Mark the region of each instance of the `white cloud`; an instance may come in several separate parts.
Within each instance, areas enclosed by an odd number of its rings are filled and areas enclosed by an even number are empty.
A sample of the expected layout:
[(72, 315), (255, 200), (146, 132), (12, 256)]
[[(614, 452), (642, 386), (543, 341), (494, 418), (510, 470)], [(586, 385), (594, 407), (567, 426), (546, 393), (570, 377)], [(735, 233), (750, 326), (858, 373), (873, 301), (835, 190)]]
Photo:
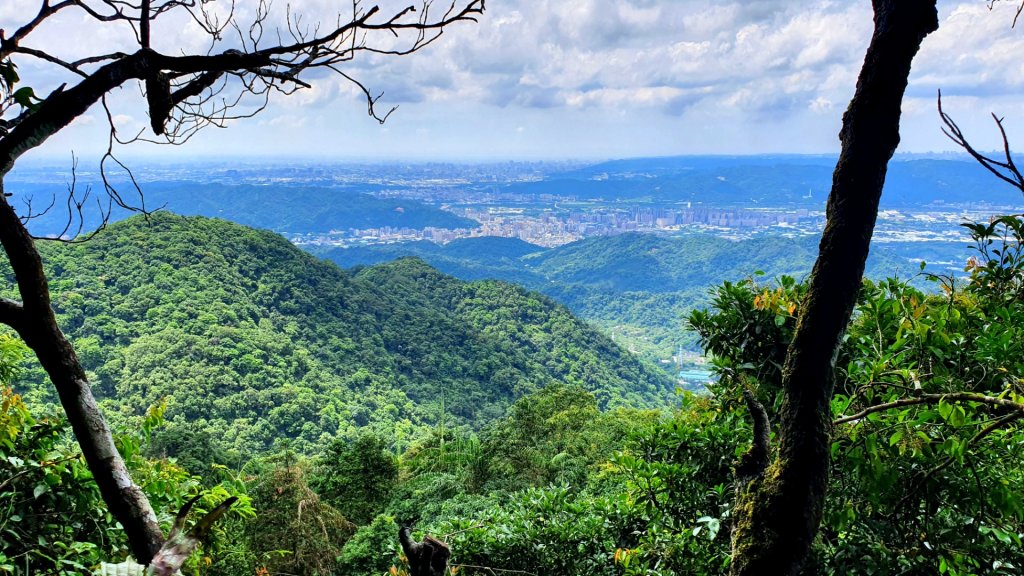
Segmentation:
[(927, 39), (920, 55), (915, 62), (913, 79), (920, 86), (932, 92), (939, 88), (950, 94), (995, 94), (1018, 93), (1024, 82), (1024, 63), (1016, 56), (1024, 52), (1024, 35), (1009, 27), (1016, 9), (1008, 3), (997, 3), (991, 11), (985, 4), (972, 2), (955, 6), (941, 22), (939, 30)]
[(261, 119), (259, 122), (264, 125), (271, 127), (280, 127), (290, 130), (303, 129), (310, 123), (310, 115), (290, 114), (283, 114), (267, 118)]
[[(591, 150), (603, 140), (609, 155), (628, 155), (630, 146), (664, 145), (662, 152), (692, 151), (703, 142), (728, 151), (730, 137), (736, 151), (747, 152), (779, 147), (795, 150), (834, 148), (839, 114), (851, 95), (871, 31), (870, 2), (825, 0), (492, 0), (479, 24), (464, 23), (451, 27), (439, 40), (413, 56), (398, 58), (363, 53), (341, 68), (377, 94), (383, 92), (380, 108), (401, 104), (385, 131), (366, 118), (360, 90), (341, 76), (325, 71), (309, 76), (314, 88), (273, 100), (264, 120), (251, 124), (268, 132), (303, 126), (300, 118), (315, 114), (318, 120), (304, 124), (313, 147), (341, 129), (365, 131), (367, 140), (393, 146), (401, 137), (442, 139), (451, 130), (454, 150), (461, 141), (468, 151), (487, 147), (475, 141), (515, 132), (522, 146)], [(907, 129), (922, 134), (904, 138), (905, 145), (945, 147), (935, 139), (934, 91), (941, 87), (950, 97), (1001, 104), (1009, 115), (1024, 83), (1024, 34), (1009, 27), (1014, 6), (1003, 2), (990, 12), (982, 0), (940, 0), (941, 30), (928, 38), (915, 63), (905, 111)], [(133, 48), (130, 30), (85, 25), (79, 12), (33, 34), (40, 44), (84, 51)], [(159, 28), (159, 46), (166, 50), (205, 50), (205, 36), (185, 21), (168, 22)], [(333, 24), (338, 16), (337, 3), (330, 0), (292, 0), (292, 14), (303, 13), (303, 25)], [(37, 0), (5, 0), (0, 3), (0, 28), (11, 29), (37, 6)], [(118, 112), (141, 118), (137, 90), (130, 87), (111, 100)], [(30, 60), (21, 59), (24, 75), (49, 85), (67, 79)], [(251, 18), (253, 2), (239, 1), (236, 14), (242, 22)], [(384, 0), (382, 15), (404, 7), (408, 0)], [(398, 42), (385, 36), (369, 36), (367, 42)], [(611, 130), (605, 138), (594, 132), (599, 126)], [(283, 3), (274, 22), (282, 23)], [(264, 39), (277, 37), (268, 27)], [(499, 114), (499, 121), (479, 114)]]

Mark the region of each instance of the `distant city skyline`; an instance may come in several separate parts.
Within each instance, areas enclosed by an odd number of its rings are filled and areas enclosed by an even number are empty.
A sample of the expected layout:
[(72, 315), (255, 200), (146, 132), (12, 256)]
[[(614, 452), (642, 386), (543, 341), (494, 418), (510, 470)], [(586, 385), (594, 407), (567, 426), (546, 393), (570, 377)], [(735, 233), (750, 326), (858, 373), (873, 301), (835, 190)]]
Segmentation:
[[(428, 160), (590, 159), (695, 154), (833, 153), (838, 150), (837, 132), (871, 33), (870, 2), (766, 0), (712, 2), (708, 0), (491, 0), (480, 23), (454, 25), (435, 43), (413, 56), (358, 58), (344, 69), (382, 97), (380, 106), (400, 106), (383, 127), (370, 118), (354, 87), (339, 76), (312, 77), (313, 89), (274, 99), (258, 117), (239, 121), (226, 130), (209, 129), (176, 150), (141, 144), (121, 151), (126, 155), (183, 158), (205, 155), (366, 160), (391, 159)], [(947, 109), (982, 149), (998, 145), (989, 112), (1005, 117), (1009, 134), (1024, 146), (1024, 66), (1017, 56), (1024, 51), (1024, 31), (1010, 28), (1016, 3), (997, 2), (991, 12), (984, 0), (939, 1), (940, 31), (927, 38), (915, 64), (904, 108), (901, 152), (939, 152), (955, 148), (941, 133), (935, 107), (935, 93), (941, 88)], [(103, 109), (94, 109), (35, 153), (34, 157), (68, 158), (72, 150), (88, 159), (106, 148)], [(33, 34), (30, 46), (48, 48), (81, 45), (83, 50), (106, 48), (124, 39), (84, 37), (81, 16), (65, 18)], [(148, 123), (133, 85), (110, 98), (120, 127), (127, 133)], [(36, 0), (14, 0), (0, 5), (0, 28), (14, 29), (39, 7)], [(22, 78), (42, 87), (64, 81), (27, 57), (18, 57)], [(337, 8), (323, 0), (303, 0), (290, 5), (309, 20), (332, 20)], [(176, 36), (155, 28), (163, 50), (196, 44), (190, 35)], [(244, 21), (250, 2), (241, 0), (236, 14)], [(407, 2), (380, 2), (385, 13)]]

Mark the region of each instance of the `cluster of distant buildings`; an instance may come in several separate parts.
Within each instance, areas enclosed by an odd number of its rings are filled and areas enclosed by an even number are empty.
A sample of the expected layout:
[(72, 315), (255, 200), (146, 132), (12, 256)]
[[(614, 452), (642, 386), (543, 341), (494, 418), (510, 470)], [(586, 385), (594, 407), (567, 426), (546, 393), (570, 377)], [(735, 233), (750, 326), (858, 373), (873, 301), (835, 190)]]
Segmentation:
[(603, 210), (571, 213), (565, 222), (567, 226), (585, 235), (598, 235), (611, 232), (623, 232), (654, 228), (663, 229), (695, 224), (729, 228), (739, 228), (772, 226), (780, 224), (794, 224), (810, 216), (806, 208), (793, 211), (759, 210), (736, 208), (722, 208), (702, 207), (688, 208), (642, 207), (634, 207), (628, 210)]
[(490, 236), (517, 238), (537, 245), (549, 247), (557, 246), (592, 236), (606, 236), (639, 231), (683, 229), (688, 226), (704, 226), (734, 229), (750, 229), (781, 225), (793, 225), (814, 215), (803, 209), (789, 211), (734, 208), (688, 207), (673, 208), (657, 207), (604, 208), (567, 212), (550, 209), (531, 210), (526, 208), (489, 206), (465, 208), (454, 210), (461, 215), (479, 222), (479, 227), (452, 229), (430, 227), (422, 229), (386, 227), (333, 231), (328, 234), (292, 238), (295, 243), (345, 246), (390, 243), (425, 240), (443, 244), (459, 238)]
[(336, 230), (321, 234), (300, 234), (290, 235), (289, 239), (294, 243), (300, 245), (312, 245), (345, 247), (363, 245), (382, 244), (425, 240), (443, 244), (459, 238), (478, 236), (483, 236), (479, 228), (473, 229), (463, 228), (453, 229), (429, 227), (421, 229), (385, 226), (377, 228)]
[(638, 231), (669, 230), (698, 225), (725, 228), (756, 228), (780, 225), (791, 225), (812, 216), (807, 210), (785, 211), (698, 207), (694, 208), (632, 207), (627, 209), (601, 209), (563, 213), (545, 211), (531, 216), (521, 209), (466, 209), (460, 213), (481, 223), (481, 235), (514, 237), (543, 246), (555, 246), (592, 236), (606, 236)]

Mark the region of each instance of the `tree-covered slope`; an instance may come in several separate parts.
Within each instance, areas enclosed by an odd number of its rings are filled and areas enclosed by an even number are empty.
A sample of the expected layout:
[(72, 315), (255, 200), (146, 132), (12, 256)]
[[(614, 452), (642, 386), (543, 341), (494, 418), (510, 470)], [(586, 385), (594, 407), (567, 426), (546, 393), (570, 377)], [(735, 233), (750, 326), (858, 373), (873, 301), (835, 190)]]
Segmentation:
[(520, 259), (526, 255), (542, 252), (548, 249), (513, 238), (490, 237), (474, 237), (455, 240), (443, 245), (428, 241), (420, 241), (341, 248), (337, 247), (309, 246), (304, 247), (312, 253), (332, 261), (344, 268), (377, 264), (408, 256), (414, 256), (423, 259), (438, 270), (464, 280), (499, 279), (536, 289), (546, 283), (544, 278), (528, 269)]
[[(705, 236), (668, 237), (650, 234), (631, 233), (616, 236), (590, 238), (527, 257), (525, 263), (546, 278), (569, 284), (580, 284), (622, 292), (638, 291), (655, 292), (671, 292), (697, 287), (704, 288), (758, 269), (770, 274), (797, 273), (805, 269), (807, 262), (813, 261), (812, 243), (781, 237), (771, 237), (750, 241), (737, 242)], [(745, 265), (756, 259), (756, 265), (740, 268)]]
[[(218, 220), (162, 214), (120, 222), (90, 242), (80, 245), (44, 244), (56, 309), (108, 409), (124, 415), (135, 414), (166, 397), (170, 422), (208, 432), (221, 446), (247, 450), (264, 448), (280, 438), (295, 438), (303, 445), (350, 433), (360, 426), (384, 427), (402, 437), (418, 424), (437, 422), (443, 404), (447, 418), (473, 423), (498, 416), (514, 398), (558, 380), (589, 388), (606, 405), (654, 403), (670, 394), (672, 382), (642, 364), (548, 298), (499, 282), (466, 283), (436, 272), (420, 260), (408, 259), (351, 274), (302, 252), (278, 235)], [(41, 385), (34, 394), (45, 395), (49, 388)], [(31, 372), (28, 381), (42, 379), (38, 372)]]
[[(790, 238), (779, 236), (733, 241), (710, 235), (669, 236), (656, 234), (630, 233), (615, 236), (593, 237), (546, 250), (510, 238), (468, 239), (441, 246), (428, 241), (349, 248), (327, 248), (315, 252), (346, 268), (381, 263), (412, 254), (444, 272), (466, 280), (493, 278), (516, 283), (543, 293), (565, 305), (577, 315), (629, 340), (630, 345), (654, 358), (667, 358), (681, 344), (697, 349), (693, 334), (684, 334), (683, 319), (689, 311), (708, 305), (709, 288), (725, 281), (739, 281), (760, 270), (769, 278), (787, 274), (800, 278), (809, 273), (817, 252), (817, 237)], [(908, 277), (919, 272), (917, 258), (947, 262), (946, 268), (933, 270), (943, 274), (963, 267), (956, 261), (962, 251), (962, 243), (885, 243), (875, 247), (869, 260), (867, 274), (875, 279), (895, 275)]]

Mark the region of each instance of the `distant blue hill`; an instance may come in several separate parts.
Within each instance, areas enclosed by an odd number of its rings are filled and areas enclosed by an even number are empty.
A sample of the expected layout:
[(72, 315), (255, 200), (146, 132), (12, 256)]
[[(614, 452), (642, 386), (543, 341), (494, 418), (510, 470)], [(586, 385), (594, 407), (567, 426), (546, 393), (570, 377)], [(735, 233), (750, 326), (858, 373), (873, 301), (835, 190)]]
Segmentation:
[[(689, 202), (722, 205), (796, 206), (812, 208), (823, 206), (830, 187), (835, 158), (827, 156), (761, 156), (713, 157), (687, 156), (659, 158), (639, 158), (609, 161), (555, 174), (542, 181), (518, 183), (509, 186), (509, 191), (528, 194), (551, 194), (612, 201), (639, 201), (661, 203)], [(1019, 191), (998, 181), (972, 160), (900, 158), (890, 164), (882, 200), (882, 207), (920, 207), (948, 204), (1011, 206), (1024, 206), (1024, 200)]]
[(418, 257), (444, 273), (463, 279), (499, 279), (531, 287), (543, 286), (547, 283), (544, 277), (531, 271), (521, 260), (524, 256), (542, 252), (548, 249), (514, 238), (486, 237), (459, 239), (442, 246), (428, 241), (409, 242), (345, 248), (308, 246), (303, 247), (316, 255), (330, 260), (344, 268), (370, 266), (409, 256)]
[[(387, 227), (421, 229), (426, 227), (447, 228), (474, 228), (478, 223), (415, 200), (394, 198), (381, 199), (362, 192), (366, 187), (328, 188), (276, 184), (266, 185), (232, 185), (186, 181), (145, 182), (142, 186), (146, 209), (164, 208), (180, 215), (216, 217), (252, 227), (290, 233), (323, 233), (332, 230), (359, 229)], [(67, 221), (67, 211), (64, 207), (66, 187), (50, 183), (15, 181), (6, 186), (6, 191), (13, 193), (14, 206), (21, 208), (25, 199), (33, 198), (36, 209), (44, 209), (54, 196), (57, 200), (55, 207), (29, 224), (32, 232), (38, 235), (60, 234)], [(100, 221), (95, 199), (87, 204), (85, 231), (92, 230)], [(117, 188), (129, 205), (140, 205), (139, 197), (130, 184), (122, 183)], [(111, 220), (120, 220), (130, 215), (129, 211), (115, 207)], [(105, 199), (101, 184), (93, 183), (93, 198)], [(88, 184), (79, 184), (77, 193), (82, 194)]]
[[(382, 173), (395, 180), (394, 188), (425, 193), (416, 178), (445, 181), (443, 190), (464, 192), (468, 198), (479, 191), (558, 195), (626, 203), (646, 202), (671, 205), (688, 202), (697, 205), (822, 209), (829, 189), (835, 158), (825, 155), (765, 155), (761, 156), (698, 156), (620, 159), (565, 170), (554, 164), (536, 174), (540, 179), (528, 181), (510, 176), (488, 175), (469, 165), (376, 166), (370, 171), (318, 165), (250, 168), (246, 170), (216, 172), (216, 177), (205, 175), (202, 163), (176, 173), (180, 181), (144, 182), (145, 202), (148, 208), (164, 207), (179, 214), (218, 217), (259, 228), (301, 234), (353, 228), (473, 228), (476, 223), (419, 200), (376, 197), (368, 194), (392, 185), (383, 184)], [(1024, 208), (1024, 197), (970, 160), (899, 157), (890, 163), (882, 208), (961, 206), (997, 206), (1006, 211)], [(31, 223), (32, 230), (40, 236), (62, 232), (67, 220), (64, 173), (39, 167), (25, 169), (6, 179), (6, 191), (12, 193), (15, 206), (24, 212), (23, 202), (31, 197), (37, 212), (56, 199), (54, 208)], [(82, 174), (78, 187), (79, 196), (91, 184), (94, 191), (89, 203), (84, 229), (89, 230), (99, 222), (95, 199), (106, 199), (95, 175)], [(140, 204), (131, 185), (123, 182), (118, 187), (128, 204)], [(129, 215), (127, 211), (114, 208), (113, 221)], [(344, 183), (334, 178), (342, 173)]]

